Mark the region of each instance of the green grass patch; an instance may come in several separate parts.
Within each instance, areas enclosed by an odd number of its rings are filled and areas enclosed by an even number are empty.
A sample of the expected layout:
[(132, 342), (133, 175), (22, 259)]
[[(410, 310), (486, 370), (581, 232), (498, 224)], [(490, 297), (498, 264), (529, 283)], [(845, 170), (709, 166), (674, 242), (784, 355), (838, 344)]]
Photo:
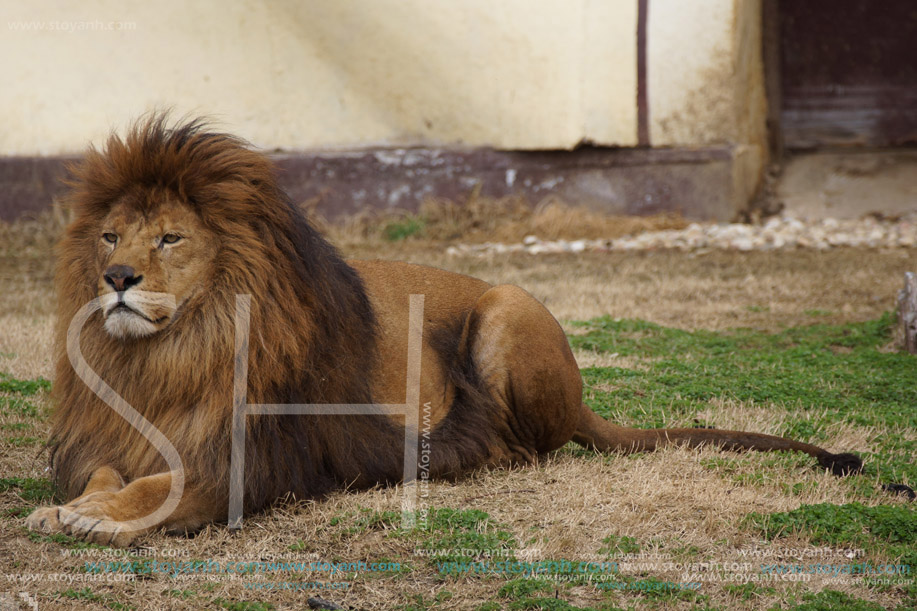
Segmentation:
[(134, 606), (118, 602), (115, 598), (108, 594), (101, 594), (93, 592), (91, 588), (87, 587), (78, 590), (71, 588), (57, 593), (57, 597), (70, 600), (96, 603), (111, 609), (118, 611), (135, 609)]
[(8, 508), (3, 510), (0, 514), (4, 517), (15, 519), (19, 519), (27, 517), (35, 508), (34, 506), (18, 506), (20, 507)]
[(773, 595), (777, 593), (776, 588), (771, 587), (749, 582), (742, 584), (724, 584), (723, 590), (739, 599), (746, 601), (755, 599), (759, 597)]
[(0, 396), (0, 413), (4, 413), (16, 416), (25, 417), (37, 417), (39, 413), (38, 408), (32, 403), (20, 397), (14, 397)]
[[(721, 331), (685, 331), (638, 320), (617, 320), (607, 317), (569, 324), (586, 332), (568, 338), (575, 348), (641, 358), (647, 365), (638, 370), (613, 367), (583, 369), (586, 401), (596, 412), (619, 423), (642, 427), (691, 426), (696, 415), (714, 399), (736, 400), (763, 407), (778, 407), (796, 415), (780, 434), (816, 442), (826, 439), (828, 426), (838, 422), (893, 431), (917, 431), (917, 385), (913, 382), (917, 359), (911, 354), (879, 351), (892, 340), (894, 318), (887, 313), (877, 320), (839, 325), (818, 324), (791, 328), (775, 333), (744, 329)], [(917, 467), (912, 458), (917, 452), (917, 442), (912, 435), (876, 433), (870, 441), (880, 449), (875, 454), (865, 454), (866, 474), (892, 481), (917, 482)]]
[[(470, 562), (479, 559), (512, 560), (517, 544), (510, 532), (484, 512), (476, 510), (459, 510), (447, 508), (434, 508), (417, 515), (415, 529), (402, 529), (402, 513), (393, 511), (379, 512), (367, 509), (336, 516), (329, 521), (329, 527), (339, 528), (342, 536), (356, 536), (372, 531), (385, 531), (390, 537), (410, 537), (416, 539), (416, 548), (421, 550), (424, 557), (437, 564)], [(307, 547), (304, 541), (290, 547), (298, 549)]]
[(594, 608), (580, 607), (573, 605), (560, 597), (539, 597), (535, 598), (526, 598), (511, 602), (507, 608), (512, 611), (587, 611)]
[(640, 551), (641, 547), (635, 538), (626, 536), (610, 535), (602, 539), (603, 547), (599, 549), (599, 553), (611, 556), (629, 554), (634, 554)]
[(450, 608), (449, 601), (454, 597), (453, 593), (447, 590), (442, 590), (435, 594), (432, 598), (428, 599), (421, 594), (412, 595), (408, 597), (408, 602), (400, 606), (394, 608), (398, 611), (424, 611), (432, 609), (446, 609)]
[(828, 310), (814, 309), (808, 309), (803, 311), (803, 314), (806, 316), (816, 318), (830, 316), (834, 313)]
[[(850, 563), (850, 573), (867, 579), (897, 578), (912, 579), (917, 569), (917, 509), (910, 505), (893, 505), (865, 506), (859, 503), (836, 505), (826, 504), (804, 505), (793, 511), (768, 514), (751, 513), (746, 517), (747, 522), (769, 540), (791, 533), (800, 533), (810, 539), (814, 544), (864, 549), (869, 555), (889, 559), (888, 561), (858, 558)], [(817, 605), (829, 604), (834, 598), (825, 600), (808, 601), (793, 609), (851, 608), (868, 610), (873, 607), (854, 606), (829, 607)], [(917, 586), (912, 582), (902, 589), (910, 604), (917, 605)], [(894, 571), (885, 566), (880, 573), (869, 573), (861, 569), (863, 564), (887, 565), (893, 563)], [(869, 604), (859, 600), (855, 605)]]
[(512, 552), (517, 546), (512, 534), (501, 525), (490, 518), (489, 514), (478, 510), (459, 510), (442, 508), (430, 510), (421, 528), (426, 534), (423, 543), (423, 548), (440, 553), (436, 558), (438, 562), (462, 562), (468, 560), (467, 550), (475, 550), (480, 552), (477, 557), (495, 556), (499, 559), (514, 559)]
[(843, 505), (828, 504), (804, 505), (793, 511), (769, 514), (749, 513), (749, 521), (769, 540), (790, 533), (804, 533), (813, 543), (837, 546), (850, 546), (864, 548), (892, 545), (914, 550), (912, 554), (917, 562), (917, 509), (908, 505), (890, 505), (866, 506), (856, 502)]
[[(586, 403), (599, 414), (623, 424), (643, 427), (692, 426), (701, 411), (708, 411), (712, 399), (739, 401), (753, 408), (776, 410), (789, 415), (779, 434), (817, 444), (829, 438), (832, 424), (875, 428), (868, 435), (875, 452), (867, 453), (861, 448), (836, 448), (860, 453), (864, 457), (866, 477), (845, 478), (851, 492), (866, 498), (889, 497), (875, 482), (917, 483), (917, 439), (917, 384), (913, 383), (917, 360), (913, 355), (885, 350), (893, 338), (895, 319), (889, 313), (876, 320), (838, 325), (815, 324), (771, 332), (742, 329), (719, 331), (684, 331), (637, 320), (615, 320), (608, 317), (569, 323), (581, 333), (568, 338), (576, 349), (613, 353), (643, 362), (639, 369), (612, 367), (583, 369)], [(769, 515), (750, 514), (748, 524), (769, 539), (797, 532), (815, 544), (864, 549), (871, 560), (856, 558), (851, 564), (867, 562), (917, 567), (917, 512), (911, 505), (882, 505), (873, 507), (854, 502), (846, 505), (805, 505), (794, 511)], [(772, 453), (704, 457), (701, 464), (730, 480), (745, 485), (780, 485), (788, 495), (803, 495), (816, 487), (817, 481), (783, 482), (778, 473), (813, 465), (813, 459), (800, 453)], [(875, 609), (873, 604), (828, 591), (788, 602), (800, 609)], [(644, 599), (703, 601), (695, 593), (660, 590), (641, 595)], [(724, 586), (728, 592), (744, 600), (772, 592), (749, 584)], [(903, 588), (907, 603), (917, 603), (917, 586)], [(811, 317), (828, 316), (828, 312), (812, 311)], [(605, 541), (611, 553), (616, 539)]]
[(382, 232), (385, 239), (392, 242), (404, 240), (411, 237), (419, 237), (423, 235), (427, 223), (423, 217), (414, 215), (407, 215), (399, 220), (390, 222), (384, 226)]
[(25, 398), (34, 396), (43, 391), (51, 390), (51, 382), (41, 377), (34, 379), (18, 379), (7, 373), (0, 372), (0, 413), (22, 417), (39, 417), (39, 410), (33, 402)]
[[(563, 584), (547, 580), (523, 578), (510, 581), (500, 588), (498, 592), (498, 600), (485, 603), (478, 607), (478, 611), (527, 610), (566, 611), (596, 611), (595, 607), (582, 607), (576, 606), (564, 599), (562, 591), (568, 588), (570, 584)], [(601, 610), (612, 611), (614, 607), (603, 605)]]
[(69, 549), (91, 549), (102, 550), (110, 548), (78, 539), (63, 533), (54, 533), (46, 535), (35, 531), (27, 530), (23, 528), (28, 539), (35, 543), (54, 543), (65, 547)]
[(771, 611), (814, 611), (884, 611), (885, 607), (875, 603), (856, 598), (835, 590), (824, 590), (817, 593), (806, 593), (802, 595), (802, 602), (792, 601), (789, 607), (778, 606), (772, 607)]
[(220, 598), (217, 598), (212, 601), (221, 608), (230, 611), (270, 611), (276, 608), (275, 606), (269, 603), (256, 601), (233, 601)]
[(6, 437), (5, 442), (11, 445), (16, 447), (20, 447), (38, 444), (44, 441), (40, 438), (36, 437), (24, 436), (14, 436), (12, 437)]
[(0, 371), (0, 392), (12, 393), (27, 396), (34, 395), (41, 391), (46, 391), (51, 389), (51, 382), (42, 377), (31, 379), (21, 380), (15, 378), (9, 374)]
[(505, 598), (511, 598), (516, 599), (524, 597), (528, 597), (538, 593), (553, 592), (557, 586), (554, 582), (542, 579), (519, 578), (511, 580), (505, 583), (498, 591), (498, 596)]
[(33, 478), (9, 477), (7, 478), (0, 478), (0, 493), (10, 491), (14, 491), (25, 501), (38, 504), (53, 499), (55, 492), (55, 487), (49, 479), (45, 478)]

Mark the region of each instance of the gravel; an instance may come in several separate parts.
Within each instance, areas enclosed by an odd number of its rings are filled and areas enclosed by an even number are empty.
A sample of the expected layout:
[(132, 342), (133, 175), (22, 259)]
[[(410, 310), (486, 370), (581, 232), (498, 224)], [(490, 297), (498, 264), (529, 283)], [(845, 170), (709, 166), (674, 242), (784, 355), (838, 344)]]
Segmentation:
[(684, 229), (652, 232), (612, 239), (542, 240), (532, 235), (526, 237), (522, 243), (511, 244), (493, 243), (452, 245), (446, 251), (450, 255), (524, 252), (535, 255), (548, 253), (622, 251), (639, 251), (669, 249), (685, 251), (722, 250), (739, 251), (803, 249), (826, 250), (839, 247), (892, 248), (917, 246), (917, 213), (905, 217), (890, 220), (871, 217), (853, 220), (828, 218), (816, 221), (808, 221), (790, 217), (772, 217), (760, 225), (742, 224), (703, 224), (693, 223)]

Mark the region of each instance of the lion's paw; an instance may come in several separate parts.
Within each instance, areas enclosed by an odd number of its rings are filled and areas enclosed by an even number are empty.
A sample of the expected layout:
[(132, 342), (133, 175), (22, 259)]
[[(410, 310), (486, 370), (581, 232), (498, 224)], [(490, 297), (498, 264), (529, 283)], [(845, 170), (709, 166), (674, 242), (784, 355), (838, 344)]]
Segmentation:
[(108, 492), (97, 492), (78, 499), (67, 505), (35, 509), (26, 519), (26, 525), (30, 530), (49, 533), (60, 532), (97, 544), (120, 547), (129, 546), (140, 533), (128, 530), (123, 522), (113, 519), (109, 507), (113, 494)]
[(139, 532), (127, 530), (125, 523), (112, 519), (104, 501), (87, 500), (71, 505), (59, 507), (59, 519), (62, 531), (69, 535), (83, 539), (89, 542), (107, 546), (126, 547), (138, 536)]
[(26, 525), (29, 530), (44, 532), (58, 532), (62, 531), (59, 514), (60, 507), (55, 506), (53, 507), (42, 507), (35, 510), (26, 518)]

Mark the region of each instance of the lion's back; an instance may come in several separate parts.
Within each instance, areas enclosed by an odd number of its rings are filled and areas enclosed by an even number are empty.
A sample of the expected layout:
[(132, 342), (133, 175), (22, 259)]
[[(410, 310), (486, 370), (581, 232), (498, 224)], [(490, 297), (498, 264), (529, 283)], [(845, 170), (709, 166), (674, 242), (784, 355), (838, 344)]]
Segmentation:
[(378, 315), (382, 317), (387, 315), (407, 318), (410, 294), (424, 294), (424, 311), (426, 320), (449, 320), (467, 313), (482, 294), (492, 287), (489, 283), (473, 277), (423, 265), (394, 261), (366, 260), (348, 260), (348, 264), (355, 268), (361, 277)]

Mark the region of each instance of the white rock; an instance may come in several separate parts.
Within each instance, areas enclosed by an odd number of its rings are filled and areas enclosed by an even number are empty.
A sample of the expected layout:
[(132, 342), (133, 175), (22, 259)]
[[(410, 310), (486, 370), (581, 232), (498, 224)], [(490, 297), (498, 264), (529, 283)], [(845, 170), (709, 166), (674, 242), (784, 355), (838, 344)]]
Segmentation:
[(733, 240), (731, 246), (741, 251), (749, 251), (753, 249), (754, 245), (752, 239), (745, 237), (741, 237)]

